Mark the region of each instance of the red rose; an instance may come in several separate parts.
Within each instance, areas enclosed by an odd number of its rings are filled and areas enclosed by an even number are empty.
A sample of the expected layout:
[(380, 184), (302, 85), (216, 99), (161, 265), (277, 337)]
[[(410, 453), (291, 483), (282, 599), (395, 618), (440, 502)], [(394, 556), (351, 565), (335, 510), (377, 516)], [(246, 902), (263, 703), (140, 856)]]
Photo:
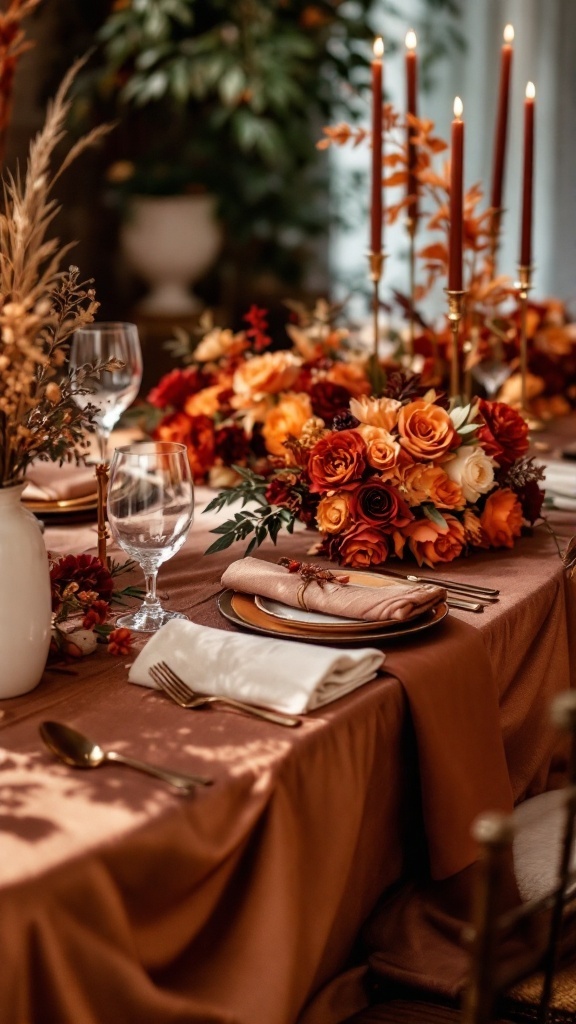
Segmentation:
[(494, 458), (501, 467), (508, 468), (519, 458), (526, 453), (529, 447), (528, 430), (528, 425), (519, 413), (506, 403), (500, 402), (490, 402), (484, 399), (479, 399), (479, 410), (484, 422), (478, 430), (478, 439), (486, 454)]
[(362, 484), (351, 496), (350, 510), (353, 518), (362, 520), (368, 524), (384, 528), (396, 528), (400, 529), (408, 524), (414, 517), (407, 504), (393, 487), (376, 478)]
[(314, 383), (310, 390), (310, 397), (314, 414), (323, 419), (329, 426), (337, 414), (348, 410), (351, 394), (346, 388), (341, 385), (325, 380)]
[(363, 523), (358, 523), (345, 533), (331, 537), (328, 543), (328, 553), (332, 559), (337, 559), (341, 564), (360, 569), (366, 569), (373, 565), (379, 565), (386, 561), (389, 553), (391, 541), (385, 533), (376, 527)]
[(210, 379), (195, 366), (182, 369), (175, 369), (166, 374), (150, 392), (147, 397), (147, 401), (158, 409), (165, 409), (169, 407), (181, 411), (187, 398), (204, 388), (210, 383)]
[(191, 417), (182, 412), (176, 412), (165, 417), (152, 433), (153, 440), (180, 442), (186, 446), (192, 474), (196, 482), (203, 482), (209, 469), (213, 466), (215, 449), (214, 428), (213, 422), (208, 416), (200, 415)]
[(318, 441), (310, 451), (308, 465), (308, 471), (311, 481), (311, 491), (315, 492), (333, 489), (349, 489), (353, 483), (360, 479), (366, 467), (366, 445), (360, 434), (353, 430), (347, 430), (332, 433)]

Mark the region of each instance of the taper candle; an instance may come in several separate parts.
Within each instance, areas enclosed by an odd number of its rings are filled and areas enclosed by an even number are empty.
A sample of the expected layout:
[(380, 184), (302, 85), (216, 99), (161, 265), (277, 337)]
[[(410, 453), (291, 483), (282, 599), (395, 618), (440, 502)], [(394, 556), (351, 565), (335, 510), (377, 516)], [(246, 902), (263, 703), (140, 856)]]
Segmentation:
[(384, 51), (383, 39), (379, 37), (374, 41), (374, 58), (371, 65), (372, 77), (372, 178), (371, 201), (371, 253), (379, 253), (382, 249), (383, 213), (383, 196), (382, 191), (383, 169), (382, 163), (383, 151), (383, 69), (382, 58)]
[[(416, 51), (417, 39), (414, 30), (409, 30), (405, 37), (406, 55), (407, 113), (417, 117), (417, 93), (418, 71), (418, 60)], [(418, 183), (415, 172), (417, 157), (416, 147), (413, 140), (417, 130), (409, 124), (407, 130), (407, 149), (408, 167), (407, 192), (408, 196), (414, 196), (408, 208), (408, 216), (412, 221), (416, 220), (418, 213)]]
[(507, 25), (504, 30), (504, 41), (501, 51), (501, 64), (498, 109), (496, 125), (491, 200), (491, 206), (497, 210), (501, 209), (505, 165), (511, 69), (512, 62), (514, 31), (512, 25)]
[(535, 85), (531, 82), (527, 82), (524, 106), (524, 153), (523, 176), (522, 211), (520, 265), (526, 267), (531, 266), (532, 254), (532, 221), (533, 187), (534, 130), (535, 92)]
[(464, 138), (463, 105), (460, 98), (456, 97), (454, 103), (454, 118), (452, 122), (451, 143), (450, 200), (449, 261), (448, 288), (455, 291), (462, 291), (463, 229), (463, 168)]

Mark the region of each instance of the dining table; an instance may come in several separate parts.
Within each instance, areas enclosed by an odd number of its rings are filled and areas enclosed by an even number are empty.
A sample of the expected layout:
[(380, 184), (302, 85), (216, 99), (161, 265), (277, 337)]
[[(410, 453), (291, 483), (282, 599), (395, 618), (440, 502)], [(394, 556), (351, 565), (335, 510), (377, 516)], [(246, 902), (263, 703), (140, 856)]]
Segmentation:
[[(78, 662), (50, 665), (33, 692), (0, 701), (0, 1018), (7, 1024), (336, 1024), (358, 1008), (358, 992), (337, 984), (359, 961), (358, 935), (380, 898), (421, 870), (440, 885), (467, 869), (477, 857), (469, 826), (480, 812), (512, 806), (557, 784), (566, 766), (566, 743), (548, 722), (552, 697), (576, 683), (575, 583), (559, 556), (576, 529), (576, 512), (557, 508), (509, 549), (482, 551), (427, 571), (427, 575), (498, 589), (500, 597), (478, 613), (452, 607), (443, 621), (415, 635), (360, 643), (384, 651), (384, 666), (372, 682), (302, 717), (301, 726), (290, 729), (220, 706), (185, 711), (160, 691), (129, 683), (128, 667), (148, 637), (136, 637), (132, 654), (115, 658), (103, 646)], [(196, 520), (184, 547), (160, 569), (159, 588), (168, 605), (202, 626), (239, 631), (218, 609), (222, 572), (243, 550), (238, 546), (207, 556), (216, 515), (202, 512), (210, 493), (198, 487)], [(57, 761), (40, 741), (39, 726), (45, 719), (66, 722), (109, 748), (176, 770), (209, 776), (214, 784), (183, 795), (161, 782), (116, 764), (82, 772)], [(45, 545), (54, 555), (97, 550), (94, 523), (52, 525), (46, 520)], [(255, 554), (266, 560), (308, 557), (316, 535), (304, 529), (263, 545)], [(538, 442), (550, 450), (574, 436), (574, 421), (570, 420)], [(286, 640), (284, 657), (290, 659), (292, 641)], [(114, 559), (125, 557), (111, 545)]]

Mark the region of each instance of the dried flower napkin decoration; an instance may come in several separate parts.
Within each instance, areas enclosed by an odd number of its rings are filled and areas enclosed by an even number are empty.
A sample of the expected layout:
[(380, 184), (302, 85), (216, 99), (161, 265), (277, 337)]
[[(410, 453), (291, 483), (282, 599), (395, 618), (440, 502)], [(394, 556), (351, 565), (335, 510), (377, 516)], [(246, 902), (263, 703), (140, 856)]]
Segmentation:
[(285, 557), (278, 559), (278, 564), (288, 569), (288, 573), (300, 575), (303, 582), (297, 593), (298, 605), (305, 611), (310, 611), (306, 603), (305, 596), (307, 587), (314, 581), (322, 589), (327, 581), (345, 586), (349, 581), (349, 575), (337, 574), (312, 563), (302, 562)]

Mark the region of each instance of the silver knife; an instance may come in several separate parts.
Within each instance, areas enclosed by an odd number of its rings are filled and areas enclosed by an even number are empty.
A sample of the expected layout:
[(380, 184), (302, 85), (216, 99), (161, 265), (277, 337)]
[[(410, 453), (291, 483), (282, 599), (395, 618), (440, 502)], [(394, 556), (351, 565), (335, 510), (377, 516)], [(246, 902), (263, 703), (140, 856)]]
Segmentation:
[(475, 612), (484, 612), (484, 604), (479, 602), (469, 601), (462, 598), (448, 597), (446, 602), (449, 607), (464, 610)]
[(498, 598), (500, 592), (496, 589), (482, 587), (472, 584), (461, 583), (457, 581), (452, 581), (436, 577), (429, 577), (413, 574), (409, 574), (384, 568), (371, 566), (371, 571), (384, 575), (387, 575), (407, 581), (412, 582), (417, 582), (430, 583), (467, 594), (476, 595), (484, 600), (494, 600)]

